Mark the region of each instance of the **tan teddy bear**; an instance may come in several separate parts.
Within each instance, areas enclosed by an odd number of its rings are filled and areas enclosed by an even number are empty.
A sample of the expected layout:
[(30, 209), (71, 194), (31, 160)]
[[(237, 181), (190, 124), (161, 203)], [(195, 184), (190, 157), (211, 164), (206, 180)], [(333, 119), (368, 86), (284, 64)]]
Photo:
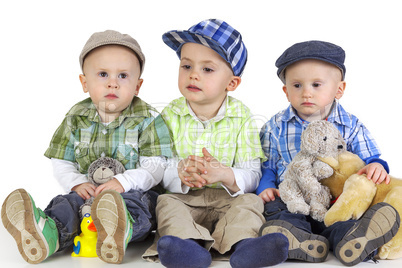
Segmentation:
[[(370, 207), (380, 202), (385, 202), (391, 205), (402, 215), (402, 180), (396, 178), (391, 176), (391, 182), (388, 184), (383, 183), (376, 185), (372, 181), (367, 179), (365, 175), (354, 174), (366, 165), (357, 155), (346, 151), (334, 158), (319, 158), (324, 162), (331, 166), (334, 170), (333, 175), (328, 178), (321, 180), (322, 184), (330, 188), (331, 195), (337, 199), (333, 206), (330, 208), (325, 216), (324, 223), (329, 226), (339, 221), (345, 221), (351, 219), (359, 219), (365, 212)], [(394, 259), (402, 257), (402, 232), (400, 229), (393, 238), (379, 249), (378, 256), (382, 259)]]
[(301, 147), (299, 152), (288, 166), (284, 175), (284, 179), (279, 186), (279, 190), (281, 198), (286, 204), (289, 211), (293, 213), (298, 213), (310, 216), (319, 221), (323, 221), (326, 212), (330, 204), (331, 196), (328, 187), (322, 185), (319, 181), (333, 175), (333, 169), (327, 164), (318, 159), (321, 158), (335, 158), (340, 152), (344, 152), (346, 145), (340, 133), (332, 124), (323, 120), (319, 120), (310, 123), (301, 136)]

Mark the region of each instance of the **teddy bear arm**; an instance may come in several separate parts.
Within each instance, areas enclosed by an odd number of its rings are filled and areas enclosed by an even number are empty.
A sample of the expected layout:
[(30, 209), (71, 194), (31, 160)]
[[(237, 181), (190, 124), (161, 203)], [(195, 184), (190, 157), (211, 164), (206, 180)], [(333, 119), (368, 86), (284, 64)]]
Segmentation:
[(299, 213), (305, 215), (309, 215), (310, 207), (306, 202), (303, 196), (303, 194), (298, 185), (296, 182), (290, 179), (285, 179), (279, 186), (279, 190), (282, 201), (287, 205), (288, 210), (292, 213)]
[(321, 222), (324, 221), (324, 218), (328, 208), (330, 206), (331, 196), (330, 192), (328, 187), (324, 186), (322, 186), (321, 191), (311, 196), (310, 209), (310, 216), (314, 219)]
[(313, 173), (318, 179), (319, 180), (330, 177), (334, 172), (331, 166), (319, 160), (318, 160), (313, 163)]
[(372, 181), (367, 179), (365, 175), (357, 175), (355, 174), (348, 178), (345, 183), (342, 194), (338, 198), (334, 205), (329, 209), (325, 216), (324, 222), (327, 227), (339, 221), (345, 221), (351, 219), (359, 219), (369, 207), (376, 193), (377, 189), (375, 185)]
[[(396, 259), (402, 257), (402, 228), (400, 228), (395, 236), (387, 243), (380, 248), (378, 254), (381, 259)], [(391, 182), (393, 180), (401, 186), (396, 186), (391, 189), (385, 196), (385, 198), (383, 194), (383, 201), (393, 206), (398, 212), (401, 217), (402, 214), (402, 181), (391, 178)], [(381, 186), (376, 186), (379, 187)]]
[(321, 185), (318, 180), (318, 178), (314, 175), (313, 170), (313, 165), (312, 161), (309, 160), (311, 159), (302, 159), (302, 160), (295, 162), (292, 169), (294, 173), (294, 179), (296, 179), (299, 185), (299, 188), (304, 192), (312, 192), (316, 193), (320, 191), (321, 187)]

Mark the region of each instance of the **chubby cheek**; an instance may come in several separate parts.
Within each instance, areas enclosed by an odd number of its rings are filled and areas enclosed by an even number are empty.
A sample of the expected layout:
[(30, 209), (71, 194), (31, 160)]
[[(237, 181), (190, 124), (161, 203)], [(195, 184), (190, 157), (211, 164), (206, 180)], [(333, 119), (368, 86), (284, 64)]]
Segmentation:
[(186, 86), (187, 81), (186, 83), (187, 80), (185, 76), (183, 74), (179, 73), (178, 80), (178, 86), (180, 90), (184, 89), (187, 85)]

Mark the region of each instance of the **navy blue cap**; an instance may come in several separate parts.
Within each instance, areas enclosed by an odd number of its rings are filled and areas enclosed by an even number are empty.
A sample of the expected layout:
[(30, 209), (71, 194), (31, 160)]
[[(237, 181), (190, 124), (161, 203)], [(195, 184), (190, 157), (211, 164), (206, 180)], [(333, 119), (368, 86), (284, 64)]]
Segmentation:
[(216, 51), (223, 59), (229, 63), (233, 71), (236, 76), (241, 76), (244, 70), (247, 60), (247, 50), (242, 40), (242, 37), (240, 33), (224, 21), (216, 19), (207, 19), (183, 31), (175, 30), (167, 32), (162, 36), (164, 43), (174, 50), (180, 58), (182, 44), (191, 42), (204, 45)]
[(290, 65), (298, 61), (306, 59), (314, 59), (323, 61), (334, 65), (340, 69), (342, 73), (342, 80), (345, 78), (346, 68), (344, 64), (345, 56), (345, 51), (341, 47), (334, 44), (328, 42), (320, 41), (313, 40), (294, 44), (283, 52), (283, 54), (276, 60), (275, 66), (278, 68), (277, 75), (285, 85), (285, 69)]

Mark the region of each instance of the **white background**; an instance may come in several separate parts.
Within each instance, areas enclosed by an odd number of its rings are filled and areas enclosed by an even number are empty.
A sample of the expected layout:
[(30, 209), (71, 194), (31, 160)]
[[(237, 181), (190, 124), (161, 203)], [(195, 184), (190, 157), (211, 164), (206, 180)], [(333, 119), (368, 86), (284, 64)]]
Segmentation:
[[(54, 132), (71, 106), (88, 96), (83, 93), (78, 77), (80, 71), (78, 57), (84, 44), (93, 32), (111, 29), (130, 34), (140, 43), (146, 58), (145, 70), (143, 74), (144, 82), (140, 92), (140, 97), (160, 110), (171, 100), (180, 96), (177, 86), (177, 77), (179, 62), (175, 53), (162, 42), (161, 36), (164, 32), (175, 29), (186, 29), (204, 19), (213, 18), (222, 19), (241, 32), (249, 54), (248, 62), (239, 88), (230, 95), (243, 101), (258, 118), (260, 126), (273, 115), (288, 106), (280, 81), (276, 75), (275, 61), (286, 48), (295, 43), (314, 39), (328, 41), (342, 46), (346, 52), (346, 90), (341, 102), (345, 109), (359, 117), (369, 129), (382, 150), (382, 157), (389, 163), (392, 175), (402, 178), (400, 127), (400, 115), (402, 44), (401, 32), (402, 20), (400, 4), (396, 0), (368, 1), (339, 0), (335, 1), (284, 1), (205, 0), (201, 1), (81, 1), (3, 1), (0, 7), (0, 68), (1, 94), (0, 103), (1, 125), (1, 177), (0, 200), (4, 200), (9, 193), (17, 188), (24, 188), (30, 192), (39, 207), (44, 209), (53, 196), (62, 193), (62, 189), (53, 178), (50, 161), (43, 155)], [(14, 265), (26, 263), (20, 257), (12, 238), (0, 227), (1, 248), (0, 261)], [(327, 263), (340, 265), (336, 260)], [(73, 261), (80, 266), (85, 262)], [(148, 264), (137, 259), (142, 266)], [(393, 264), (397, 262), (382, 262), (382, 264)], [(68, 264), (69, 256), (63, 259)], [(85, 265), (92, 264), (86, 260)]]

